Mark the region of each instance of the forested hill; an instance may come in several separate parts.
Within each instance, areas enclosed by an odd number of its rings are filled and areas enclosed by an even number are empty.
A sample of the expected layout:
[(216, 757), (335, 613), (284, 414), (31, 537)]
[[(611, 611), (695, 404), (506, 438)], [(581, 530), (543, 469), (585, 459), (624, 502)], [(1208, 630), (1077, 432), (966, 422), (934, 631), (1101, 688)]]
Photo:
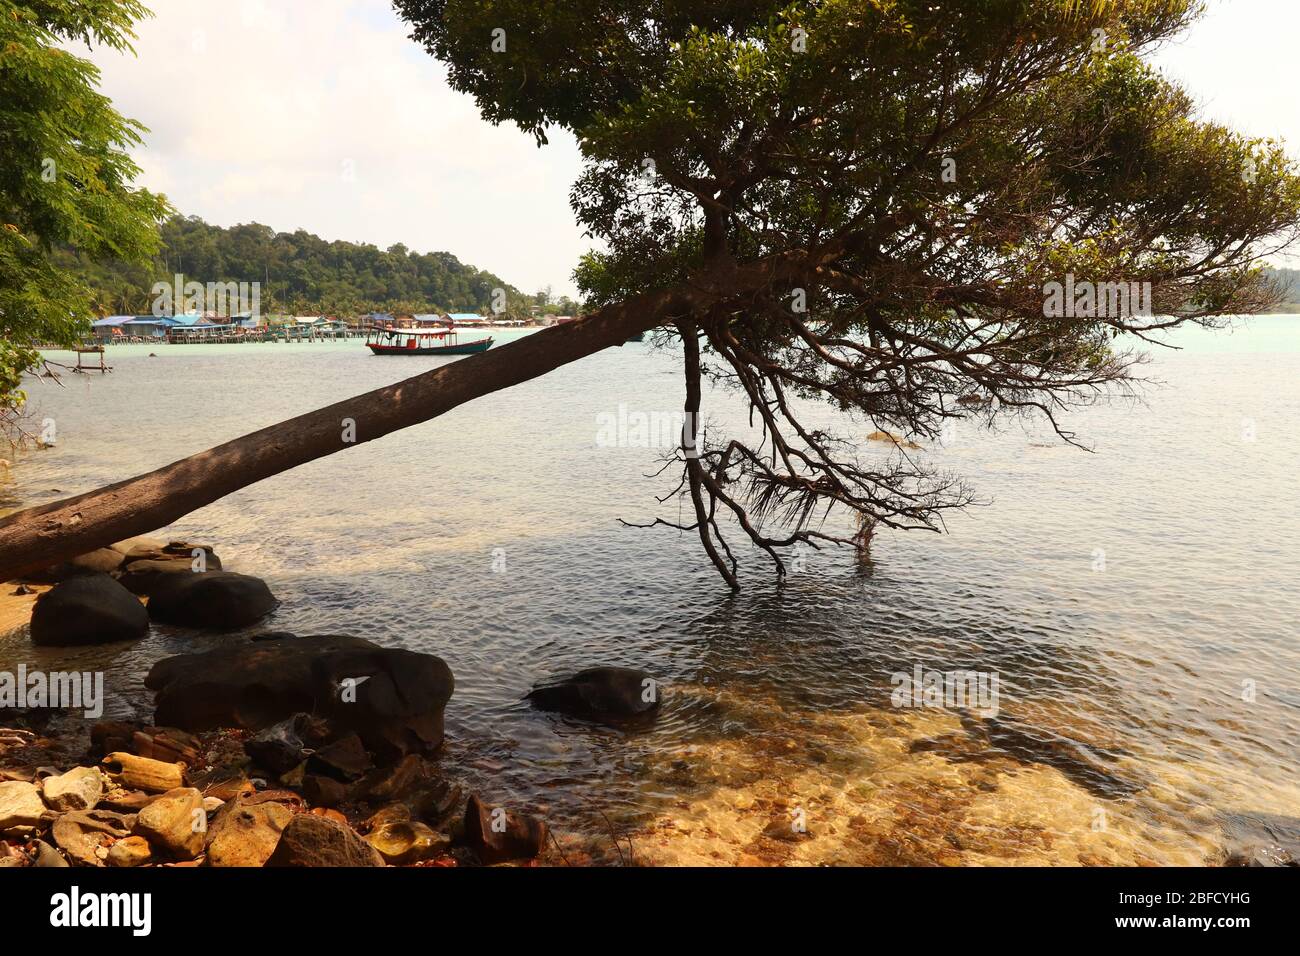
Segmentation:
[(200, 218), (178, 216), (161, 225), (163, 248), (151, 268), (92, 263), (67, 252), (58, 253), (59, 264), (83, 278), (96, 293), (99, 311), (106, 314), (142, 314), (150, 312), (152, 284), (159, 281), (173, 282), (178, 273), (188, 282), (262, 282), (260, 307), (263, 313), (323, 314), (352, 315), (375, 310), (393, 312), (474, 312), (492, 309), (494, 289), (503, 288), (511, 310), (535, 302), (495, 275), (461, 262), (448, 252), (415, 253), (400, 244), (383, 251), (374, 245), (322, 239), (303, 230), (283, 234), (256, 222), (225, 228), (208, 224)]
[(1286, 294), (1280, 307), (1280, 311), (1300, 312), (1300, 269), (1273, 269), (1273, 273), (1279, 281)]

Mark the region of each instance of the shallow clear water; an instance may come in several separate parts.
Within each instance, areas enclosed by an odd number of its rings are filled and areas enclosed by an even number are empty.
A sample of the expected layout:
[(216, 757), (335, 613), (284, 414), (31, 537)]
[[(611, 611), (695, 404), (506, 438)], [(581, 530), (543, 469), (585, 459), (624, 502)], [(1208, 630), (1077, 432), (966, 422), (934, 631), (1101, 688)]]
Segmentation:
[[(1178, 332), (1180, 351), (1156, 350), (1142, 402), (1112, 401), (1075, 412), (1069, 422), (1095, 452), (1066, 447), (1032, 423), (989, 434), (971, 425), (921, 454), (967, 477), (989, 504), (948, 520), (948, 535), (880, 532), (865, 566), (848, 553), (813, 552), (783, 586), (755, 560), (731, 597), (690, 536), (622, 527), (617, 519), (677, 518), (675, 506), (655, 511), (657, 449), (606, 446), (600, 416), (674, 413), (683, 398), (678, 361), (645, 343), (611, 350), (428, 423), (277, 476), (187, 517), (167, 535), (213, 542), (228, 568), (264, 576), (284, 603), (264, 627), (300, 633), (349, 633), (443, 655), (456, 674), (444, 760), (489, 799), (544, 812), (572, 859), (618, 860), (611, 833), (641, 861), (664, 863), (1209, 863), (1241, 843), (1300, 840), (1300, 595), (1300, 528), (1294, 484), (1300, 469), (1300, 316), (1260, 317), (1230, 333)], [(111, 347), (109, 376), (68, 377), (66, 389), (32, 384), (34, 415), (56, 421), (57, 447), (20, 457), (0, 492), (0, 506), (45, 502), (138, 473), (251, 430), (417, 372), (447, 359), (379, 359), (351, 344)], [(602, 662), (645, 667), (665, 683), (665, 709), (652, 729), (624, 733), (533, 712), (520, 698), (535, 681)], [(150, 713), (141, 677), (156, 658), (221, 642), (160, 627), (138, 644), (72, 653), (32, 649), (23, 630), (0, 638), (0, 660), (105, 666), (114, 713)], [(1001, 682), (998, 714), (891, 707), (891, 675), (917, 667), (996, 672)], [(710, 415), (723, 426), (739, 413), (730, 395), (709, 398)]]

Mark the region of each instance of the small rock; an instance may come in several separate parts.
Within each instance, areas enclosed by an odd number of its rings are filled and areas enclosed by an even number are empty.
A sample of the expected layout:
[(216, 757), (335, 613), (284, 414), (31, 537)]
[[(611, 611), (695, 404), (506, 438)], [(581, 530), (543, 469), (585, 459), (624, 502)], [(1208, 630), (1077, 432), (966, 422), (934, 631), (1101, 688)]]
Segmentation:
[(387, 824), (399, 822), (409, 822), (412, 818), (412, 811), (410, 807), (402, 803), (395, 803), (384, 807), (377, 811), (364, 821), (362, 825), (367, 832), (372, 832), (376, 829)]
[(309, 762), (313, 769), (349, 780), (356, 779), (372, 768), (372, 761), (358, 734), (351, 733), (315, 751)]
[(135, 537), (110, 545), (110, 548), (126, 556), (133, 554), (155, 551), (161, 551), (169, 543), (163, 540), (145, 537)]
[(88, 866), (99, 866), (102, 862), (96, 851), (111, 839), (121, 839), (129, 835), (136, 819), (134, 815), (125, 815), (102, 809), (87, 811), (75, 811), (62, 814), (55, 819), (51, 832), (55, 843), (73, 862)]
[(105, 860), (109, 866), (126, 868), (140, 866), (150, 863), (153, 859), (153, 853), (150, 844), (143, 836), (129, 836), (114, 843), (108, 850)]
[(4, 840), (0, 840), (0, 867), (25, 867), (30, 863), (29, 858), (16, 847), (12, 846)]
[(791, 817), (783, 817), (779, 816), (771, 820), (763, 832), (763, 836), (773, 839), (789, 842), (795, 842), (807, 839), (811, 836), (805, 828), (801, 829), (796, 826), (796, 821)]
[(387, 822), (373, 829), (366, 839), (390, 865), (409, 865), (446, 852), (450, 842), (449, 838), (434, 831), (423, 823), (408, 820)]
[(165, 793), (181, 787), (184, 778), (181, 764), (159, 761), (122, 752), (115, 752), (107, 755), (102, 762), (122, 786), (131, 789), (138, 789), (153, 793)]
[(77, 767), (61, 775), (46, 778), (43, 782), (44, 799), (50, 808), (58, 812), (94, 809), (103, 795), (104, 787), (103, 775), (99, 769), (94, 767)]
[(373, 847), (347, 826), (315, 814), (296, 814), (286, 826), (274, 851), (265, 864), (270, 867), (279, 867), (384, 866), (383, 859)]
[(207, 828), (207, 822), (201, 793), (195, 788), (182, 787), (170, 791), (141, 810), (136, 819), (133, 834), (147, 839), (153, 847), (172, 859), (192, 859), (202, 852)]
[(48, 811), (35, 784), (22, 781), (0, 781), (0, 832), (16, 829), (36, 828), (43, 817)]
[(339, 811), (333, 808), (317, 807), (310, 810), (310, 814), (331, 820), (343, 825), (348, 825), (348, 819)]
[(354, 795), (358, 798), (364, 798), (373, 802), (386, 802), (397, 799), (411, 791), (428, 772), (424, 762), (418, 755), (410, 754), (391, 767), (380, 768), (369, 774), (354, 786)]
[(303, 776), (302, 788), (303, 794), (307, 801), (314, 806), (320, 806), (330, 808), (336, 807), (346, 801), (348, 794), (348, 788), (345, 784), (332, 778), (321, 775), (311, 774)]
[(214, 817), (209, 832), (205, 865), (213, 867), (262, 867), (274, 851), (285, 828), (294, 815), (290, 809), (282, 804), (271, 802), (248, 806), (238, 799), (224, 806)]
[(35, 867), (50, 868), (59, 868), (68, 867), (69, 864), (55, 848), (43, 840), (37, 840), (36, 845), (36, 854), (34, 863)]
[(1254, 867), (1259, 868), (1292, 867), (1300, 866), (1300, 862), (1286, 849), (1276, 844), (1261, 844), (1230, 851), (1224, 865), (1230, 867)]
[(307, 714), (299, 714), (269, 726), (244, 742), (244, 750), (257, 764), (278, 775), (286, 773), (304, 762), (311, 751), (303, 740), (302, 725), (309, 719)]
[(133, 732), (130, 750), (136, 755), (169, 763), (181, 762), (191, 767), (199, 762), (199, 740), (192, 735), (176, 728), (160, 727), (146, 727)]
[(425, 821), (436, 826), (440, 824), (455, 812), (463, 795), (460, 787), (450, 784), (444, 780), (433, 780), (426, 786), (422, 787), (405, 799), (405, 803), (411, 808), (412, 812)]
[(135, 814), (157, 798), (158, 794), (151, 794), (141, 790), (128, 790), (115, 786), (106, 791), (98, 803), (97, 807), (124, 813)]
[(279, 782), (284, 786), (293, 789), (301, 789), (305, 779), (307, 764), (308, 762), (304, 761), (291, 770), (280, 775)]
[(475, 795), (470, 795), (464, 823), (466, 841), (475, 851), (483, 863), (490, 864), (535, 857), (544, 849), (548, 832), (547, 825), (539, 818), (511, 812), (504, 808), (488, 806)]
[(127, 722), (111, 720), (100, 720), (91, 727), (90, 736), (93, 755), (99, 758), (116, 751), (131, 752), (136, 726)]

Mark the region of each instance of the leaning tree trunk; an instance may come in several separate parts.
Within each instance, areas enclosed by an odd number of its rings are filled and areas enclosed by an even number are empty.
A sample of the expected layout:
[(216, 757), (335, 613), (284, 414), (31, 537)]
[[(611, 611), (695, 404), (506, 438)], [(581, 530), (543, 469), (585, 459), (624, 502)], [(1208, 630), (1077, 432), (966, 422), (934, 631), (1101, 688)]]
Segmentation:
[(555, 327), (391, 385), (262, 429), (139, 476), (73, 497), (15, 513), (0, 521), (0, 581), (12, 579), (136, 535), (147, 534), (248, 485), (311, 461), (434, 418), (474, 398), (536, 378), (561, 366), (626, 341), (630, 336), (702, 311), (716, 303), (796, 275), (810, 258), (803, 253), (783, 255), (723, 271), (667, 290), (648, 293), (599, 310), (578, 321)]

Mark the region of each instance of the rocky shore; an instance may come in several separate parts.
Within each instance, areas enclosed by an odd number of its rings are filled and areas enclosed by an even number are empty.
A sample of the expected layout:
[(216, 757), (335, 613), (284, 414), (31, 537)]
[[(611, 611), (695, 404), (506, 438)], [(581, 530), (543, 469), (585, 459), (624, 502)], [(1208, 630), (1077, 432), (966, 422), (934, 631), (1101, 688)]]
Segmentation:
[[(0, 712), (0, 867), (273, 866), (443, 866), (548, 863), (555, 842), (545, 821), (516, 808), (495, 805), (488, 794), (468, 793), (441, 759), (444, 710), (456, 689), (452, 670), (441, 658), (342, 635), (298, 636), (281, 632), (247, 633), (279, 604), (265, 581), (225, 570), (212, 546), (134, 538), (7, 586), (12, 600), (31, 602), (30, 633), (34, 646), (75, 647), (140, 639), (154, 622), (206, 632), (243, 632), (215, 649), (155, 661), (144, 682), (156, 697), (152, 722), (96, 721), (86, 745), (42, 733), (48, 714), (31, 709)], [(661, 700), (657, 683), (645, 673), (627, 668), (598, 667), (536, 687), (529, 697), (537, 708), (607, 725), (652, 720)]]

